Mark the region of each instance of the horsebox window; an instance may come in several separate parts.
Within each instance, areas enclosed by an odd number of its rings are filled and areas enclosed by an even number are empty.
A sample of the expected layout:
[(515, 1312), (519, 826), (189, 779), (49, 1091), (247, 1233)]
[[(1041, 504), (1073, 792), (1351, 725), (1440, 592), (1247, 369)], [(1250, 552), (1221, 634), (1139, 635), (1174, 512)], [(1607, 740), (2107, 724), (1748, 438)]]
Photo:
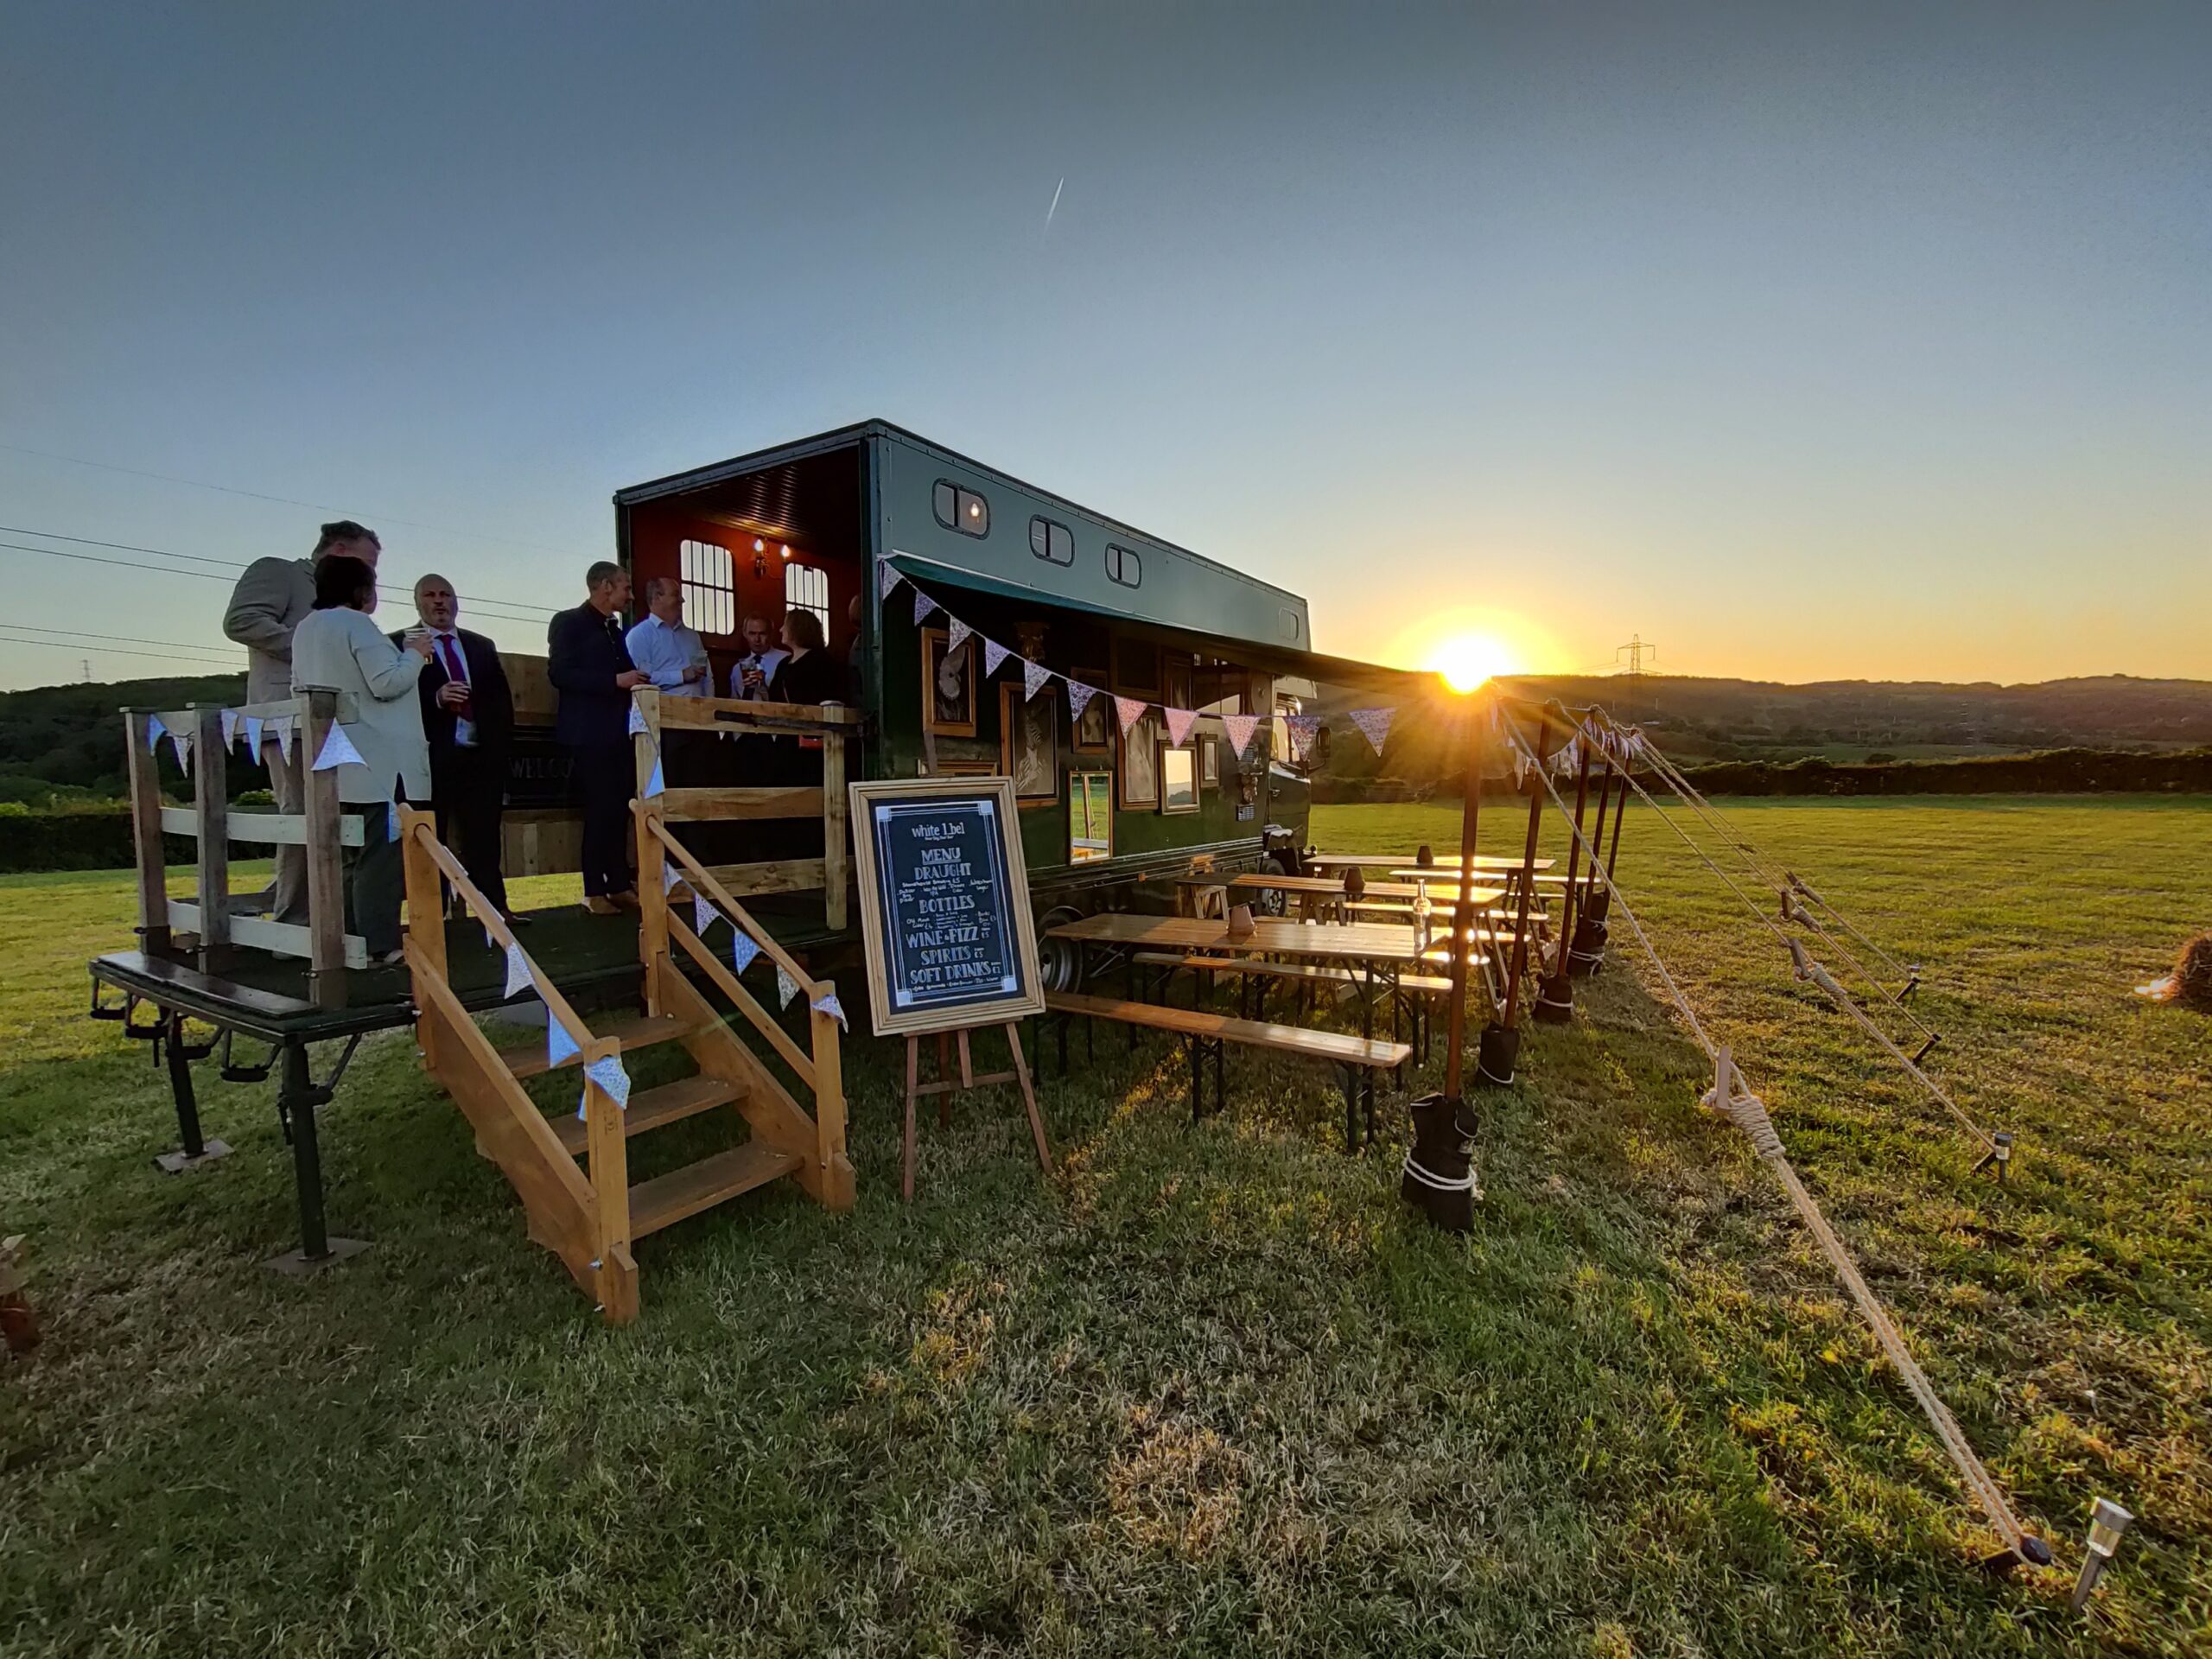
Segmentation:
[(686, 622), (702, 634), (728, 637), (736, 630), (733, 556), (728, 550), (717, 544), (687, 539), (679, 544), (679, 568)]
[(1033, 553), (1037, 558), (1064, 566), (1072, 565), (1075, 555), (1072, 532), (1067, 526), (1037, 515), (1030, 520), (1030, 537)]
[(1105, 550), (1105, 566), (1109, 580), (1134, 588), (1141, 582), (1141, 558), (1137, 551), (1109, 543)]
[(786, 610), (804, 610), (811, 612), (822, 624), (825, 640), (830, 638), (830, 595), (827, 572), (821, 568), (792, 562), (785, 567), (785, 600)]
[(986, 499), (978, 493), (941, 479), (934, 485), (933, 508), (938, 521), (945, 527), (979, 538), (988, 534), (989, 512)]

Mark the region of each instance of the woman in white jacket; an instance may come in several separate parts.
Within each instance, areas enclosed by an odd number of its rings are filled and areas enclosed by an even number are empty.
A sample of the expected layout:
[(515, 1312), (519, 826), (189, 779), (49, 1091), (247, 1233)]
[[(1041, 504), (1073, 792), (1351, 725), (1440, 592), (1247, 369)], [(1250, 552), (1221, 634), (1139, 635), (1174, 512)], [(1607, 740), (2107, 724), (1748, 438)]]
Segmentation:
[(378, 602), (374, 569), (359, 559), (331, 554), (316, 567), (315, 608), (297, 626), (291, 645), (294, 690), (327, 690), (340, 693), (338, 726), (360, 759), (336, 767), (340, 801), (362, 824), (362, 846), (351, 855), (347, 930), (361, 934), (372, 959), (388, 963), (401, 960), (400, 918), (404, 880), (399, 845), (388, 828), (393, 802), (429, 803), (431, 788), (429, 754), (416, 683), (432, 648), (427, 632), (410, 635), (405, 647), (396, 646), (370, 620)]

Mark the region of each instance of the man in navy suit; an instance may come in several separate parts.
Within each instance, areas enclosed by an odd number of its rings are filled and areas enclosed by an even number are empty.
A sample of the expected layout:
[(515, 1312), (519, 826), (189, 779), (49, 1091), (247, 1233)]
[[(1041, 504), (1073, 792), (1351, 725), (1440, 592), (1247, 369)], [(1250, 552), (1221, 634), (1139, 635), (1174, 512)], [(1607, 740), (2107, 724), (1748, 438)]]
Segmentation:
[(631, 600), (629, 575), (613, 563), (599, 562), (587, 570), (588, 599), (582, 607), (556, 613), (549, 628), (549, 677), (560, 694), (556, 733), (572, 756), (571, 786), (582, 808), (582, 856), (586, 909), (604, 915), (638, 905), (629, 860), (630, 802), (634, 793), (634, 766), (628, 721), (632, 690), (650, 679), (632, 664), (625, 642), (623, 613)]
[(459, 601), (450, 582), (439, 575), (425, 575), (415, 584), (414, 597), (422, 627), (431, 634), (432, 652), (417, 683), (429, 754), (436, 833), (450, 847), (458, 833), (458, 853), (473, 884), (501, 913), (513, 919), (504, 886), (501, 827), (514, 730), (513, 696), (493, 640), (457, 626)]

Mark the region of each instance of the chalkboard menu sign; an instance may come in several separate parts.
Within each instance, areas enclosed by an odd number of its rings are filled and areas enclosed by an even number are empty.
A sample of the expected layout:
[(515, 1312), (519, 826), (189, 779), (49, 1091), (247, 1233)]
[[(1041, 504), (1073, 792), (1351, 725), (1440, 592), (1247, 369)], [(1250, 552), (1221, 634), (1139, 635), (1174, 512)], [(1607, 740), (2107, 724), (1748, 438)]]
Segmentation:
[(880, 1035), (925, 1033), (1014, 1020), (1044, 1011), (1013, 780), (963, 777), (850, 785), (850, 810), (874, 1028)]

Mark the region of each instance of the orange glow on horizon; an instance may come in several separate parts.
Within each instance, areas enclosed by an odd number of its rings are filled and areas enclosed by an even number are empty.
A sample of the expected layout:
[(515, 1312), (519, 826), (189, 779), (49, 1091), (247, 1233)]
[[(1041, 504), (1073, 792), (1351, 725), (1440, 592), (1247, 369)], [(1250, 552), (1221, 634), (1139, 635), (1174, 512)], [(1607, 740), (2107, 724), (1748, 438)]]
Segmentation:
[(1539, 628), (1517, 615), (1501, 610), (1459, 607), (1442, 609), (1407, 624), (1389, 643), (1382, 660), (1438, 672), (1454, 691), (1466, 692), (1497, 677), (1548, 672), (1561, 658), (1553, 641)]

